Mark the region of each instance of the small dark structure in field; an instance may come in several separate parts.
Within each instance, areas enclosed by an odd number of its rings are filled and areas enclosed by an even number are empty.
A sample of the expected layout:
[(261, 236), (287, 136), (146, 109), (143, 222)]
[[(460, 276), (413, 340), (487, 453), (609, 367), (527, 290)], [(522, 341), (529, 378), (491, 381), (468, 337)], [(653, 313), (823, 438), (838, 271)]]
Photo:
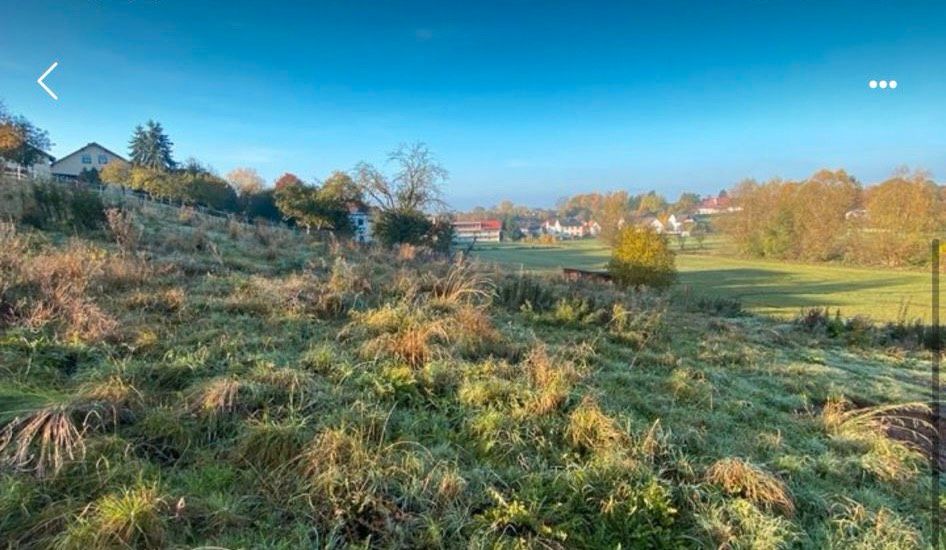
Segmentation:
[(605, 282), (609, 283), (612, 282), (612, 277), (607, 271), (601, 271), (587, 270), (572, 268), (563, 268), (563, 276), (566, 281), (586, 281)]

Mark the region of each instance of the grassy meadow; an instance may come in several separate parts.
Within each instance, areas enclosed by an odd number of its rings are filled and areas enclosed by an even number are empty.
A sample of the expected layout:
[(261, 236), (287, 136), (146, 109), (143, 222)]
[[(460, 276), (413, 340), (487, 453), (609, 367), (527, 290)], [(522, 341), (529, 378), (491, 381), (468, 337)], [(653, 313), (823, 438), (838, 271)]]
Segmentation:
[[(929, 358), (914, 327), (879, 327), (812, 316), (796, 322), (744, 313), (733, 301), (620, 291), (608, 285), (574, 283), (482, 262), (447, 258), (408, 246), (393, 250), (360, 247), (261, 225), (205, 217), (188, 210), (105, 198), (114, 208), (102, 217), (89, 197), (71, 196), (39, 206), (21, 184), (2, 184), (0, 198), (10, 222), (0, 226), (0, 540), (7, 548), (831, 548), (922, 549), (929, 541), (928, 409), (924, 405)], [(500, 249), (481, 256), (496, 259), (600, 263), (601, 252), (584, 243), (559, 249), (558, 261), (547, 251)]]
[[(750, 311), (784, 317), (794, 317), (806, 309), (817, 307), (840, 310), (843, 316), (865, 315), (879, 321), (920, 318), (928, 320), (930, 316), (930, 277), (928, 272), (843, 266), (827, 264), (810, 264), (738, 258), (721, 236), (705, 241), (702, 251), (691, 240), (684, 251), (676, 250), (680, 281), (675, 292), (697, 296), (715, 296), (740, 300)], [(603, 269), (610, 257), (610, 248), (595, 240), (563, 241), (552, 245), (505, 244), (478, 246), (475, 253), (481, 259), (533, 271), (550, 273), (559, 272), (563, 266), (587, 269)]]

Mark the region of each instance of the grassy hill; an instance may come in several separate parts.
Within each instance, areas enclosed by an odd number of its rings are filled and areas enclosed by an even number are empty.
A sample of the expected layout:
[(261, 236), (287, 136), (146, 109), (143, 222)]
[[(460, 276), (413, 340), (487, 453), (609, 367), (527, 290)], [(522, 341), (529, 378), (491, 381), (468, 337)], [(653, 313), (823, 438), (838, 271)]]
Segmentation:
[(80, 230), (77, 210), (30, 215), (0, 231), (0, 537), (9, 547), (64, 548), (213, 546), (226, 548), (375, 547), (542, 547), (917, 548), (927, 543), (929, 478), (924, 451), (924, 400), (928, 362), (911, 327), (883, 329), (816, 316), (794, 323), (743, 314), (731, 300), (688, 300), (520, 274), (473, 262), (451, 261), (408, 247), (395, 251), (360, 249), (263, 226), (250, 226), (154, 205), (128, 204)]
[[(707, 241), (705, 249), (698, 249), (690, 242), (686, 251), (678, 251), (677, 264), (680, 274), (677, 291), (695, 295), (739, 299), (750, 311), (784, 317), (794, 317), (805, 309), (816, 307), (838, 309), (846, 316), (865, 315), (879, 321), (894, 321), (917, 318), (929, 320), (930, 298), (929, 294), (930, 276), (927, 272), (845, 266), (830, 264), (813, 264), (741, 258), (728, 249), (724, 238), (719, 238)], [(558, 272), (562, 266), (601, 270), (610, 258), (610, 248), (595, 240), (562, 241), (553, 245), (504, 244), (479, 246), (475, 254), (482, 259), (538, 272)]]

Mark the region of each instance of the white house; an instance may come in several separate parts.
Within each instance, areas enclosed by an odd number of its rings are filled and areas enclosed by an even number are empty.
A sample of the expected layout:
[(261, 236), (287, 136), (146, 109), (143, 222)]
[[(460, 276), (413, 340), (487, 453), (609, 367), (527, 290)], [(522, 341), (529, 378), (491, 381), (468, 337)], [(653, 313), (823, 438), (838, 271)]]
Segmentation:
[(120, 162), (127, 163), (128, 161), (119, 155), (94, 142), (92, 142), (53, 163), (51, 167), (51, 172), (54, 177), (61, 179), (76, 179), (83, 170), (93, 169), (100, 171), (108, 164), (112, 162)]
[(543, 224), (546, 233), (561, 237), (572, 238), (580, 238), (588, 234), (589, 228), (583, 223), (575, 219), (557, 219), (548, 221)]

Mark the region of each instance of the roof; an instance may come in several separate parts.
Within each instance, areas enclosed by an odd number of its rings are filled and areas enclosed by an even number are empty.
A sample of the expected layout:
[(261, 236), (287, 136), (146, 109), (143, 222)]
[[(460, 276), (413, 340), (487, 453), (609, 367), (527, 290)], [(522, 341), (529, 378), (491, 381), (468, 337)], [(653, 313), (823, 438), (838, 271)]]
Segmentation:
[(452, 222), (454, 227), (460, 229), (485, 230), (489, 231), (500, 230), (502, 229), (502, 224), (501, 220), (491, 219), (485, 220), (478, 220), (456, 221)]
[(128, 162), (128, 160), (114, 152), (96, 142), (91, 142), (54, 162), (56, 164), (65, 160), (66, 159), (81, 153), (83, 151), (90, 147), (97, 147), (125, 162)]

